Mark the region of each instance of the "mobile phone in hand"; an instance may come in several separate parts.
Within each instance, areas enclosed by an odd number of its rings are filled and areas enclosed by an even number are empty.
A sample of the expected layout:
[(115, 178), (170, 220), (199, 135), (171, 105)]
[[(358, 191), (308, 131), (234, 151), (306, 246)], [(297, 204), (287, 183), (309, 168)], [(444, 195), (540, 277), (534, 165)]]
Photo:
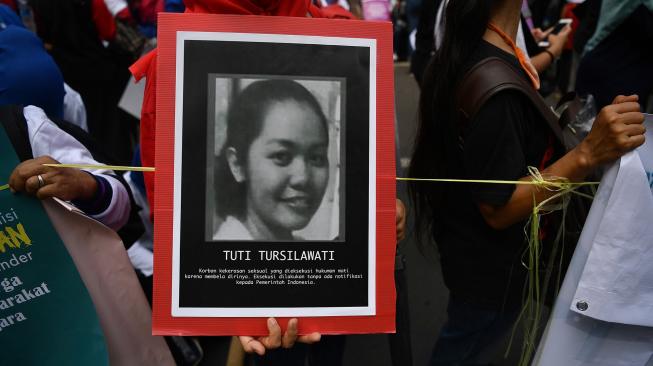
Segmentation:
[(561, 18), (558, 22), (554, 28), (551, 32), (551, 34), (557, 34), (568, 25), (569, 25), (572, 23), (572, 19), (570, 18)]

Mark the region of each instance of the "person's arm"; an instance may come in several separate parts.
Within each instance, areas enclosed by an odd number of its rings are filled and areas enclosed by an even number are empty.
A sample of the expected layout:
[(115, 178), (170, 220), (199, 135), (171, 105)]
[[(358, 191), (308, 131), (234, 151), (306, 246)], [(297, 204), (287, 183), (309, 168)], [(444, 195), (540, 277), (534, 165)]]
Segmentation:
[(405, 238), (406, 216), (406, 210), (405, 206), (401, 200), (396, 199), (396, 235), (397, 241), (401, 241)]
[[(539, 73), (543, 72), (555, 62), (561, 55), (568, 38), (571, 32), (571, 27), (566, 25), (557, 35), (553, 34), (548, 34), (548, 39), (550, 46), (541, 52), (530, 58), (533, 65)], [(544, 38), (546, 38), (545, 34)]]
[[(604, 107), (597, 117), (590, 133), (580, 144), (542, 172), (546, 176), (564, 177), (573, 182), (580, 182), (590, 173), (600, 166), (613, 161), (644, 143), (644, 137), (645, 129), (643, 125), (644, 117), (640, 110), (637, 96), (620, 96), (615, 99), (614, 104)], [(550, 197), (555, 193), (544, 189), (539, 189), (532, 185), (518, 185), (505, 205), (497, 206), (484, 203), (478, 203), (480, 212), (489, 226), (497, 230), (504, 229), (527, 218), (532, 212), (534, 205)], [(524, 177), (520, 180), (529, 181), (531, 177)]]
[[(68, 201), (79, 200), (85, 200), (88, 206), (84, 208), (94, 207), (93, 212), (87, 212), (90, 216), (115, 230), (119, 229), (128, 221), (131, 205), (128, 192), (121, 182), (111, 176), (112, 172), (105, 170), (94, 170), (90, 172), (74, 169), (51, 168), (41, 165), (45, 163), (63, 163), (99, 165), (88, 150), (76, 139), (62, 130), (51, 121), (39, 107), (29, 106), (24, 108), (24, 115), (28, 129), (30, 143), (33, 154), (37, 158), (23, 162), (14, 171), (10, 179), (10, 185), (14, 191), (30, 193), (40, 198), (55, 197)], [(44, 187), (39, 187), (38, 174), (44, 179)], [(102, 197), (96, 196), (98, 192), (103, 193)]]
[(261, 337), (241, 336), (239, 338), (242, 346), (245, 351), (249, 353), (255, 353), (259, 355), (264, 355), (267, 349), (275, 349), (280, 347), (287, 348), (291, 348), (297, 342), (309, 344), (315, 343), (319, 341), (322, 336), (318, 333), (313, 333), (301, 336), (297, 335), (298, 327), (298, 320), (294, 318), (289, 320), (286, 332), (282, 334), (281, 328), (275, 318), (268, 318), (267, 323), (269, 335)]
[(11, 174), (9, 181), (9, 185), (12, 192), (29, 194), (41, 199), (55, 197), (72, 203), (89, 216), (101, 222), (114, 230), (119, 230), (127, 221), (130, 208), (130, 204), (126, 190), (122, 184), (113, 177), (102, 174), (96, 174), (73, 168), (54, 168), (45, 166), (42, 164), (58, 164), (58, 161), (49, 156), (41, 156), (34, 159), (27, 160), (18, 165)]

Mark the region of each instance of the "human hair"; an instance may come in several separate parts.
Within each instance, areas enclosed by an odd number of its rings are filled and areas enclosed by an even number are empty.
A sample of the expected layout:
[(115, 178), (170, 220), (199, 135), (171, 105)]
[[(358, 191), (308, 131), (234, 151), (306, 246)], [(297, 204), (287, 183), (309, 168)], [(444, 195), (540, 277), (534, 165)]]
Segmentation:
[[(500, 1), (484, 0), (450, 0), (445, 11), (445, 26), (443, 44), (436, 52), (426, 69), (422, 83), (419, 105), (419, 125), (408, 175), (415, 178), (456, 178), (449, 167), (461, 165), (461, 158), (458, 146), (459, 142), (455, 108), (456, 104), (456, 88), (463, 76), (464, 67), (484, 35), (490, 16), (492, 7)], [(419, 239), (424, 239), (423, 234), (430, 233), (433, 225), (437, 225), (438, 217), (442, 215), (443, 200), (450, 188), (448, 183), (431, 183), (409, 182), (408, 188), (415, 214), (415, 230)], [(424, 246), (427, 240), (418, 240)]]
[(245, 213), (245, 206), (246, 188), (244, 183), (238, 183), (233, 176), (227, 161), (227, 149), (234, 148), (238, 159), (241, 165), (246, 168), (248, 163), (247, 154), (252, 143), (260, 134), (263, 128), (263, 123), (271, 105), (278, 102), (293, 101), (309, 107), (318, 117), (328, 137), (328, 126), (327, 119), (319, 103), (313, 94), (301, 84), (295, 81), (287, 79), (268, 79), (254, 82), (250, 84), (234, 97), (227, 114), (227, 137), (218, 159), (215, 171), (215, 181), (221, 183), (216, 194), (216, 210), (219, 216), (224, 217), (231, 215), (242, 217)]

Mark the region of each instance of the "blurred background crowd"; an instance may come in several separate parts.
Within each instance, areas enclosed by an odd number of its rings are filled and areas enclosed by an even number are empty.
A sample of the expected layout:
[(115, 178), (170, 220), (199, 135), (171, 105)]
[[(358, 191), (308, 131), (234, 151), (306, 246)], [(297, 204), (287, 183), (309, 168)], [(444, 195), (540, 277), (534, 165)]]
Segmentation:
[[(200, 12), (281, 15), (277, 0), (0, 0), (0, 105), (33, 105), (41, 108), (50, 119), (64, 125), (92, 148), (99, 162), (117, 165), (141, 165), (141, 116), (140, 103), (128, 99), (143, 94), (144, 81), (137, 87), (128, 67), (156, 47), (157, 14), (161, 12)], [(553, 106), (574, 90), (581, 99), (586, 121), (592, 120), (599, 110), (611, 104), (615, 96), (637, 94), (643, 111), (653, 112), (653, 2), (645, 0), (523, 0), (516, 42), (539, 74), (541, 96)], [(292, 349), (269, 353), (266, 357), (245, 356), (239, 344), (226, 337), (196, 338), (168, 337), (167, 341), (178, 364), (244, 365), (384, 365), (405, 366), (425, 364), (444, 321), (447, 291), (443, 285), (436, 253), (419, 253), (412, 230), (398, 247), (396, 273), (398, 295), (396, 335), (324, 337), (317, 345), (299, 345)], [(417, 123), (420, 86), (428, 66), (444, 39), (447, 4), (464, 0), (314, 0), (311, 5), (317, 8), (323, 17), (393, 22), (397, 124), (397, 163), (399, 176), (410, 166)], [(131, 172), (123, 177), (133, 206), (123, 234), (125, 245), (146, 294), (151, 300), (152, 272), (152, 225), (143, 175)], [(144, 156), (143, 166), (152, 164), (151, 157)], [(404, 187), (399, 187), (399, 196), (405, 196)]]

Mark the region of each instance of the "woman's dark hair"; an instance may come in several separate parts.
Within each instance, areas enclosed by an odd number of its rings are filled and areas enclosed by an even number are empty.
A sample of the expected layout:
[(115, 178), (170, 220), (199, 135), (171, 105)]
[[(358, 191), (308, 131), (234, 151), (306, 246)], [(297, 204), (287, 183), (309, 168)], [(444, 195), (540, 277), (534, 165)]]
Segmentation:
[[(483, 36), (490, 18), (491, 7), (498, 1), (486, 0), (450, 0), (445, 11), (445, 30), (443, 42), (440, 49), (435, 54), (425, 72), (422, 84), (419, 105), (419, 126), (415, 141), (413, 154), (408, 176), (415, 178), (455, 178), (456, 173), (449, 168), (461, 163), (458, 145), (458, 131), (455, 110), (455, 90), (463, 75), (464, 68)], [(416, 231), (420, 245), (425, 245), (424, 235), (431, 232), (432, 224), (437, 224), (444, 198), (448, 192), (448, 183), (430, 183), (410, 182), (407, 187), (414, 207)]]
[(286, 79), (270, 79), (251, 83), (235, 96), (233, 101), (230, 105), (227, 115), (227, 137), (218, 159), (215, 171), (215, 181), (221, 183), (216, 194), (216, 210), (219, 216), (224, 217), (231, 215), (242, 217), (245, 211), (245, 186), (236, 182), (230, 170), (226, 157), (226, 150), (232, 146), (236, 151), (238, 159), (242, 166), (246, 168), (247, 160), (247, 153), (251, 144), (261, 132), (264, 120), (272, 103), (292, 100), (300, 104), (308, 106), (319, 118), (328, 137), (328, 123), (320, 104), (312, 93), (298, 82)]

